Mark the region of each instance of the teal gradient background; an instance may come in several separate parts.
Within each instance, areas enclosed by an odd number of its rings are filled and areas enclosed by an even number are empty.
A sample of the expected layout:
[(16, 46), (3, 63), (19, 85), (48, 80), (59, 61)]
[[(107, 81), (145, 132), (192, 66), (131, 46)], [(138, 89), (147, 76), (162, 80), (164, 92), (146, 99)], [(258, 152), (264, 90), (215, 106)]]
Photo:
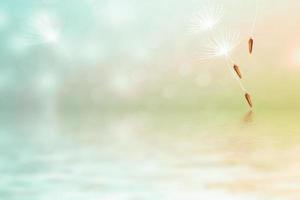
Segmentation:
[[(131, 0), (0, 0), (0, 199), (10, 200), (158, 200), (298, 200), (300, 188), (299, 158), (300, 130), (299, 124), (300, 26), (299, 1), (293, 0), (215, 0), (211, 1), (193, 0), (182, 1), (178, 0), (151, 1)], [(250, 111), (244, 99), (244, 95), (229, 72), (224, 59), (216, 58), (205, 61), (198, 59), (203, 47), (214, 33), (222, 33), (229, 29), (240, 33), (240, 42), (230, 56), (241, 67), (244, 77), (243, 81), (253, 98), (254, 108)], [(224, 9), (224, 14), (219, 24), (211, 31), (192, 35), (189, 31), (190, 18), (198, 11), (208, 5), (221, 5)], [(258, 10), (257, 21), (254, 31), (255, 42), (253, 55), (248, 54), (247, 45), (255, 15), (256, 5)]]

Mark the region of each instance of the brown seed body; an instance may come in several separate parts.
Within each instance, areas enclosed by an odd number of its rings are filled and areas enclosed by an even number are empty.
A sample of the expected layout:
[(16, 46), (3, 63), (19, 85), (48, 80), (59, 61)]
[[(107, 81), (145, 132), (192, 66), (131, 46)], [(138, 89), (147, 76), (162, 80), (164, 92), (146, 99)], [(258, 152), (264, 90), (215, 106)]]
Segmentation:
[(236, 73), (239, 77), (241, 80), (242, 78), (242, 74), (238, 65), (234, 65), (233, 67)]
[(248, 93), (246, 93), (245, 96), (246, 99), (248, 104), (252, 109), (253, 105), (251, 98), (251, 95)]
[(254, 39), (252, 38), (250, 38), (248, 42), (249, 52), (251, 55), (253, 51)]

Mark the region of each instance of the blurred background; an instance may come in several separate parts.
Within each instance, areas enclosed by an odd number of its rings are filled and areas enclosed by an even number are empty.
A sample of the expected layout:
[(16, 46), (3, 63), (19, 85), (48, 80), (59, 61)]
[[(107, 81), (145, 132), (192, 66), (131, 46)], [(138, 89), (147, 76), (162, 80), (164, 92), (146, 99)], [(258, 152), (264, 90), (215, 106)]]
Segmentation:
[[(17, 199), (32, 200), (57, 199), (68, 200), (85, 199), (122, 200), (192, 200), (196, 199), (251, 200), (299, 199), (300, 179), (298, 155), (300, 150), (299, 104), (300, 64), (299, 14), (300, 2), (296, 0), (243, 0), (185, 0), (144, 1), (134, 0), (17, 0), (0, 2), (0, 109), (0, 198), (11, 200)], [(224, 59), (214, 58), (203, 61), (199, 59), (202, 49), (214, 33), (221, 33), (232, 30), (240, 33), (239, 45), (231, 51), (231, 57), (241, 68), (245, 78), (243, 82), (253, 97), (254, 109), (250, 112), (244, 98), (244, 94), (229, 72)], [(223, 15), (213, 30), (190, 34), (190, 21), (193, 16), (208, 5), (223, 6)], [(248, 43), (257, 9), (258, 13), (254, 34), (255, 41), (253, 55), (247, 54)]]

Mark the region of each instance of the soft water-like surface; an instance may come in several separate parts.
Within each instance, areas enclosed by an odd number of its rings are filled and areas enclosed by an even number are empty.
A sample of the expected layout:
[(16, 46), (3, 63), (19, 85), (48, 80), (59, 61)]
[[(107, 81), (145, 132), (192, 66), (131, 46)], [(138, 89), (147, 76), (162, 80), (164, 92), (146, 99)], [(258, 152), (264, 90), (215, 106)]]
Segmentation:
[(0, 198), (7, 200), (119, 200), (247, 200), (295, 200), (300, 198), (300, 139), (299, 134), (300, 128), (298, 124), (299, 115), (294, 112), (264, 111), (252, 113), (228, 112), (173, 112), (158, 113), (102, 114), (97, 113), (57, 114), (53, 113), (39, 114), (18, 114), (8, 117), (1, 117), (0, 143)]

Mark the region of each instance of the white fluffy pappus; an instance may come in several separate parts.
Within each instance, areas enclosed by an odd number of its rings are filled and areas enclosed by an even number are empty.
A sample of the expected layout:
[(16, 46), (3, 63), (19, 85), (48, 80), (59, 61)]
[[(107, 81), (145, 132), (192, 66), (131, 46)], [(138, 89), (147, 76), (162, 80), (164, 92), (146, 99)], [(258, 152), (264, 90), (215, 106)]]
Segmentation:
[(224, 10), (223, 6), (219, 5), (208, 4), (202, 8), (191, 18), (189, 23), (188, 26), (188, 31), (193, 34), (196, 34), (211, 30), (219, 23), (224, 15)]

